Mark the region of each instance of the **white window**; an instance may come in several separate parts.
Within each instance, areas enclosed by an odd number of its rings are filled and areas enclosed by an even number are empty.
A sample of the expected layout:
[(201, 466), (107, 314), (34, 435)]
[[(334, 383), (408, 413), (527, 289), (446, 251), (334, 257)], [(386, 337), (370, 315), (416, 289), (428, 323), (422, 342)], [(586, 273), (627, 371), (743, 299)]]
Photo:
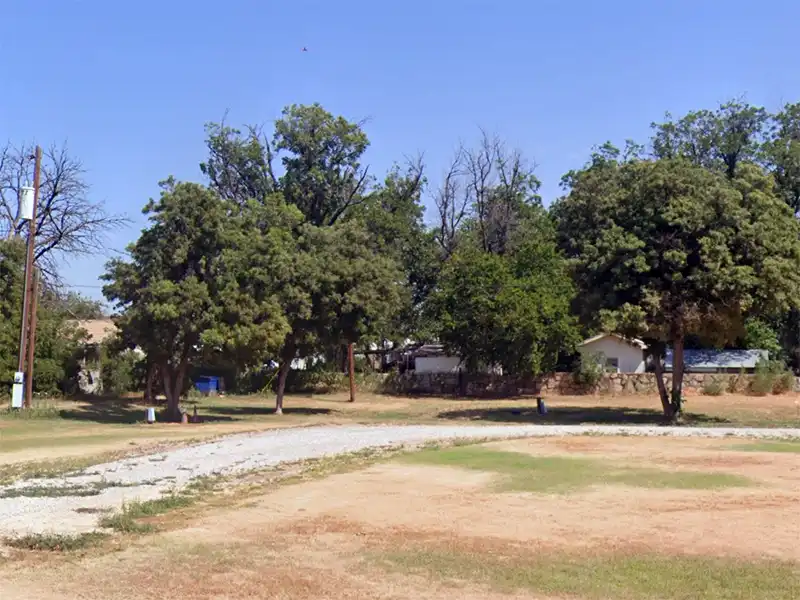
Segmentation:
[(610, 357), (612, 358), (607, 357), (605, 364), (606, 370), (609, 372), (619, 372), (619, 359), (616, 357)]

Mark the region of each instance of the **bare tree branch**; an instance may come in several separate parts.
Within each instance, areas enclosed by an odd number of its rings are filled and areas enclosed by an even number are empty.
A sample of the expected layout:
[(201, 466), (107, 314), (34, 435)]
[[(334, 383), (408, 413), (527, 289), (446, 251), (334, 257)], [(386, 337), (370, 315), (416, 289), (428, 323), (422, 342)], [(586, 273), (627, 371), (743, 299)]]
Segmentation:
[[(52, 281), (58, 279), (58, 267), (72, 257), (102, 253), (106, 250), (108, 233), (129, 223), (127, 217), (108, 213), (102, 203), (88, 199), (89, 187), (85, 179), (85, 170), (81, 162), (69, 154), (66, 144), (59, 146), (53, 145), (43, 152), (39, 199), (37, 210), (37, 228), (35, 248), (35, 258), (45, 277)], [(17, 237), (27, 240), (28, 224), (21, 219), (19, 209), (20, 189), (33, 181), (34, 162), (30, 158), (35, 150), (33, 145), (12, 146), (9, 142), (0, 152), (0, 236), (9, 239)]]

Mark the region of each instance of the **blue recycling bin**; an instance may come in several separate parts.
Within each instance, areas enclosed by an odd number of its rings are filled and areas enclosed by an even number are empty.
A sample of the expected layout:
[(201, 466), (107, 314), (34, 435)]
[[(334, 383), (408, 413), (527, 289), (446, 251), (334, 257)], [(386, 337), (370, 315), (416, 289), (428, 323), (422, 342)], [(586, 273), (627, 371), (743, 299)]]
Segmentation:
[(219, 377), (215, 376), (200, 376), (195, 382), (195, 389), (203, 395), (215, 395), (218, 393), (219, 385)]

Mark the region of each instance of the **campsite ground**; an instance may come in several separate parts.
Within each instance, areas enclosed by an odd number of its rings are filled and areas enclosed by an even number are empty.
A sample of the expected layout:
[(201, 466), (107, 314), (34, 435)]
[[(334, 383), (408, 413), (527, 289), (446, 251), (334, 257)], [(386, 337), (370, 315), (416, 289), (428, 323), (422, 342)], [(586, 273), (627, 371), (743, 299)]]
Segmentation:
[(800, 498), (800, 442), (582, 436), (515, 440), (327, 460), (284, 480), (271, 473), (257, 473), (235, 482), (205, 487), (194, 505), (160, 514), (143, 512), (136, 523), (154, 528), (151, 533), (118, 533), (70, 553), (46, 553), (12, 549), (0, 563), (0, 596), (11, 599), (36, 598), (283, 598), (414, 598), (731, 599), (768, 598), (780, 600), (800, 597), (800, 523), (795, 512)]
[[(203, 398), (195, 401), (203, 423), (186, 425), (159, 423), (148, 425), (144, 423), (145, 407), (138, 398), (127, 399), (42, 401), (27, 417), (0, 412), (0, 481), (26, 469), (37, 472), (76, 467), (101, 462), (109, 458), (152, 451), (161, 447), (202, 440), (233, 433), (319, 424), (374, 423), (419, 423), (468, 422), (472, 424), (530, 423), (543, 424), (652, 424), (662, 422), (658, 400), (651, 396), (554, 396), (546, 399), (549, 411), (545, 416), (537, 414), (535, 398), (491, 400), (405, 397), (360, 393), (357, 402), (349, 404), (347, 394), (289, 396), (283, 416), (273, 415), (273, 399), (259, 396), (236, 396)], [(800, 427), (800, 396), (790, 395), (756, 397), (732, 395), (689, 397), (686, 407), (686, 423), (707, 426)]]

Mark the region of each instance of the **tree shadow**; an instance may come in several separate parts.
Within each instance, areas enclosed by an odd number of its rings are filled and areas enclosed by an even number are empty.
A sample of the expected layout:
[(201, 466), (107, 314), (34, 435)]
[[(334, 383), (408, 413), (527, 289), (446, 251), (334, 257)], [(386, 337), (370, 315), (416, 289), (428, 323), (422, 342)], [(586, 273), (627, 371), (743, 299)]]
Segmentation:
[[(607, 424), (612, 425), (665, 425), (665, 419), (662, 411), (622, 407), (580, 407), (561, 406), (548, 408), (547, 413), (543, 415), (538, 414), (536, 407), (471, 409), (439, 412), (437, 418), (445, 420), (461, 420), (512, 423), (525, 423), (547, 425)], [(683, 413), (682, 424), (726, 424), (731, 422), (726, 419), (697, 413)]]
[[(140, 398), (114, 398), (97, 400), (80, 404), (71, 409), (64, 409), (59, 411), (59, 416), (66, 420), (81, 421), (105, 424), (135, 424), (144, 422), (146, 418), (145, 407), (142, 403)], [(231, 416), (203, 414), (203, 422), (230, 422), (236, 420)], [(162, 420), (160, 412), (157, 410), (157, 420)]]
[[(249, 406), (229, 407), (213, 406), (204, 407), (204, 413), (203, 417), (205, 420), (207, 412), (213, 415), (228, 415), (232, 417), (263, 416), (273, 416), (276, 408), (267, 406)], [(283, 415), (328, 415), (334, 412), (332, 409), (324, 408), (288, 407), (283, 407)]]

